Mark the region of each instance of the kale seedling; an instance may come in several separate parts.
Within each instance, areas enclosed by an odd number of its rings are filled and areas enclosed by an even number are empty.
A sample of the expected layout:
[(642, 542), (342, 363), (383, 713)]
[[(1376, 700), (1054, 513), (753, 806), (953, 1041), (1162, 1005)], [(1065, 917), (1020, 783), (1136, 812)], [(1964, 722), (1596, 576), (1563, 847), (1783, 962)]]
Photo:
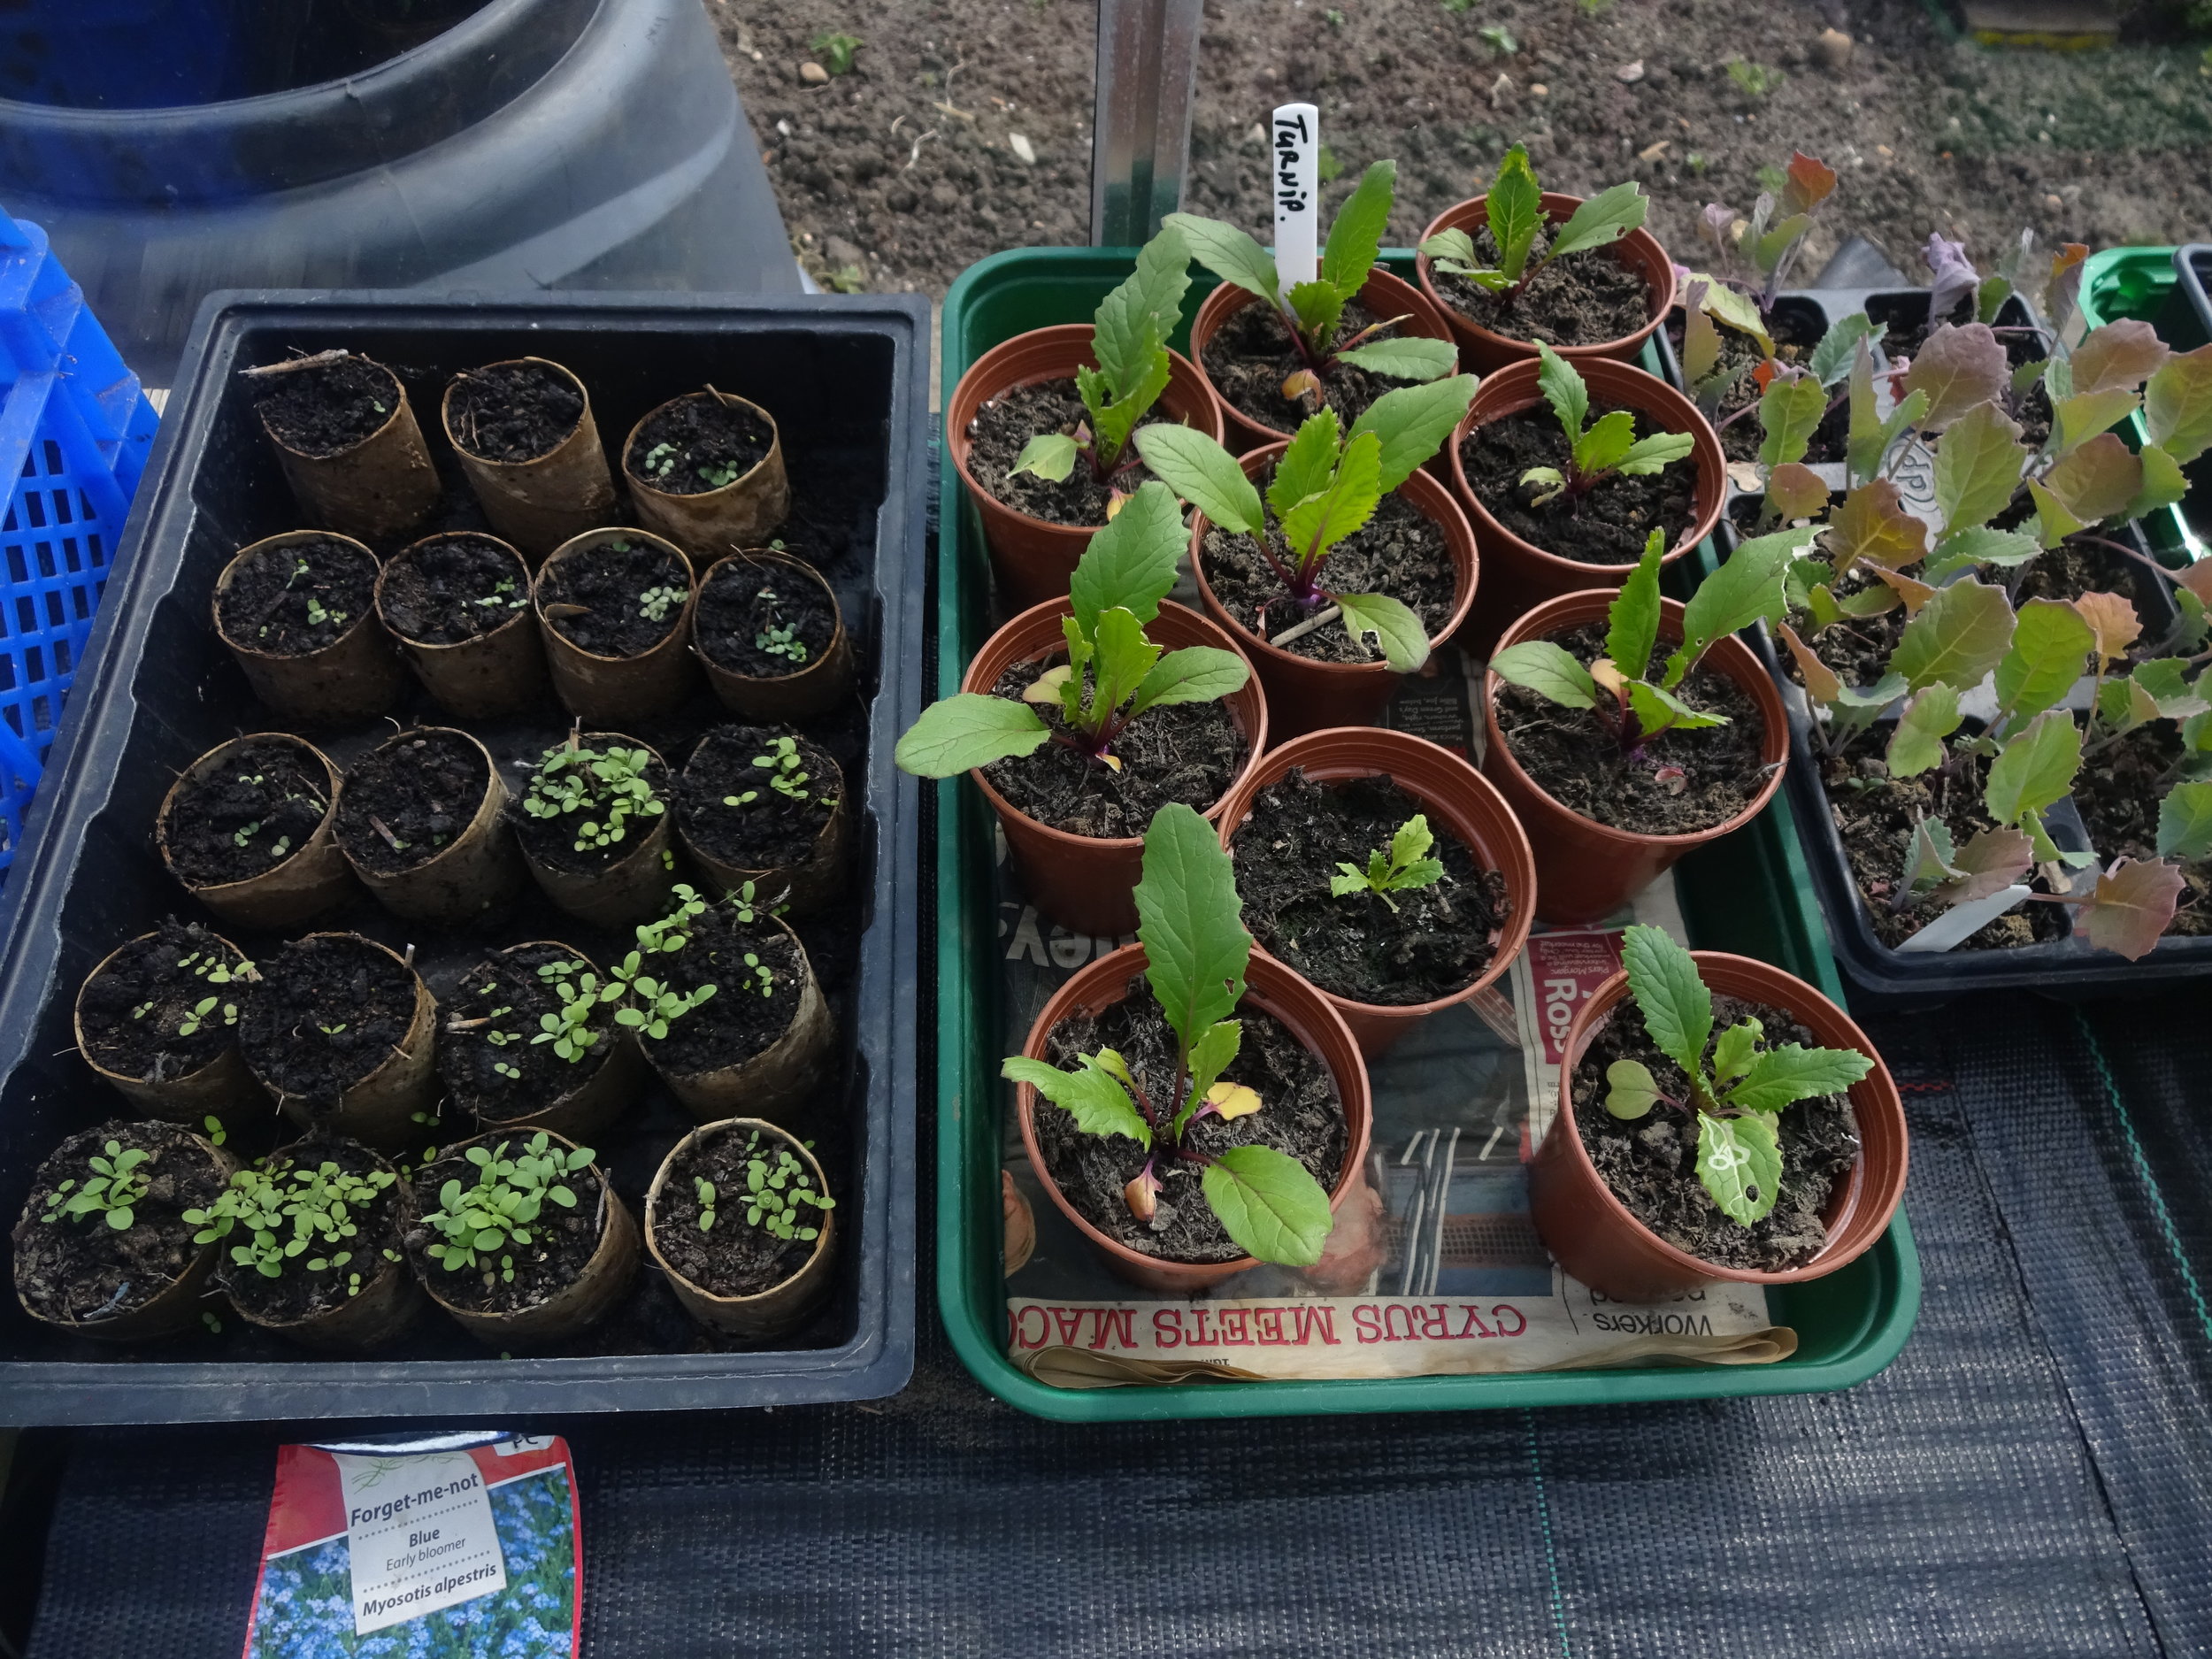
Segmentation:
[(1448, 342), (1422, 338), (1373, 338), (1404, 318), (1382, 319), (1340, 344), (1334, 337), (1345, 307), (1363, 290), (1376, 263), (1394, 191), (1395, 162), (1386, 159), (1371, 165), (1334, 219), (1319, 260), (1318, 278), (1297, 283), (1286, 293), (1273, 257), (1244, 231), (1225, 223), (1185, 213), (1170, 214), (1164, 222), (1179, 232), (1195, 258), (1221, 279), (1266, 301), (1282, 319), (1303, 365), (1283, 385), (1285, 397), (1310, 396), (1345, 363), (1390, 379), (1428, 382), (1452, 373), (1457, 365), (1456, 349)]
[(854, 69), (856, 54), (865, 44), (861, 37), (841, 32), (826, 32), (811, 38), (810, 49), (820, 55), (823, 66), (832, 78), (841, 76)]
[(1552, 232), (1546, 249), (1532, 261), (1539, 234), (1547, 228), (1541, 188), (1524, 146), (1517, 144), (1507, 153), (1486, 196), (1486, 218), (1497, 263), (1486, 265), (1469, 233), (1452, 227), (1427, 239), (1418, 248), (1441, 272), (1470, 280), (1498, 296), (1507, 309), (1518, 303), (1532, 279), (1562, 256), (1609, 245), (1644, 223), (1649, 202), (1635, 181), (1621, 183), (1584, 201), (1566, 221)]
[(1259, 1260), (1304, 1267), (1318, 1262), (1333, 1221), (1327, 1194), (1302, 1164), (1274, 1148), (1244, 1144), (1211, 1156), (1186, 1143), (1189, 1126), (1208, 1112), (1231, 1118), (1266, 1107), (1251, 1090), (1220, 1080), (1241, 1046), (1241, 1022), (1228, 1018), (1242, 997), (1252, 940), (1243, 926), (1230, 861), (1210, 825), (1188, 807), (1174, 803), (1156, 813), (1145, 838), (1142, 879), (1135, 890), (1148, 984), (1178, 1041), (1169, 1075), (1142, 1076), (1110, 1048), (1081, 1056), (1079, 1070), (1066, 1072), (1043, 1061), (1018, 1056), (1002, 1061), (1002, 1076), (1033, 1087), (1047, 1102), (1067, 1111), (1083, 1133), (1126, 1136), (1151, 1154), (1123, 1194), (1132, 1213), (1142, 1221), (1154, 1216), (1162, 1183), (1155, 1171), (1163, 1157), (1198, 1164), (1204, 1198), (1234, 1244)]
[(1691, 955), (1661, 929), (1641, 925), (1629, 927), (1623, 936), (1623, 959), (1632, 996), (1654, 1045), (1681, 1071), (1680, 1099), (1665, 1092), (1647, 1065), (1628, 1059), (1609, 1064), (1604, 1107), (1613, 1118), (1634, 1122), (1659, 1104), (1694, 1117), (1698, 1131), (1696, 1164), (1699, 1179), (1725, 1215), (1747, 1227), (1770, 1214), (1778, 1196), (1783, 1161), (1777, 1129), (1779, 1113), (1796, 1101), (1839, 1093), (1869, 1074), (1875, 1062), (1863, 1052), (1786, 1045), (1764, 1048), (1762, 1023), (1749, 1018), (1715, 1035), (1712, 998)]
[(439, 1237), (428, 1245), (428, 1255), (449, 1272), (483, 1266), (487, 1284), (494, 1278), (490, 1263), (496, 1257), (499, 1279), (511, 1283), (515, 1277), (511, 1247), (532, 1243), (536, 1221), (547, 1202), (571, 1210), (578, 1199), (564, 1179), (588, 1168), (595, 1154), (586, 1147), (564, 1151), (540, 1131), (511, 1157), (511, 1141), (503, 1141), (488, 1150), (480, 1145), (465, 1148), (463, 1156), (478, 1171), (473, 1184), (465, 1186), (459, 1178), (448, 1179), (440, 1190), (438, 1208), (423, 1217), (426, 1225)]
[(649, 781), (653, 756), (645, 749), (612, 748), (595, 749), (582, 748), (579, 735), (572, 732), (566, 744), (547, 751), (530, 780), (521, 806), (530, 818), (547, 820), (579, 816), (572, 847), (577, 852), (600, 850), (623, 842), (636, 821), (663, 817), (666, 806)]
[(140, 1148), (123, 1148), (119, 1141), (111, 1139), (104, 1143), (104, 1156), (94, 1155), (87, 1161), (94, 1173), (81, 1185), (73, 1178), (59, 1183), (42, 1221), (50, 1224), (60, 1218), (81, 1220), (96, 1215), (104, 1217), (108, 1226), (117, 1232), (127, 1230), (134, 1220), (134, 1206), (145, 1198), (151, 1184), (143, 1168), (152, 1155)]
[[(1793, 152), (1778, 181), (1779, 198), (1772, 190), (1762, 191), (1747, 219), (1724, 204), (1711, 202), (1703, 209), (1697, 225), (1698, 234), (1713, 250), (1724, 280), (1710, 280), (1705, 301), (1723, 322), (1744, 327), (1741, 312), (1730, 303), (1741, 294), (1755, 301), (1760, 319), (1770, 312), (1776, 298), (1800, 257), (1814, 225), (1814, 213), (1835, 189), (1838, 174), (1824, 163), (1801, 152)], [(1765, 336), (1764, 326), (1755, 319), (1748, 331)]]
[[(1167, 486), (1156, 480), (1145, 483), (1094, 538), (1073, 574), (1064, 629), (1070, 661), (1041, 674), (1018, 702), (986, 694), (961, 694), (933, 704), (900, 740), (894, 755), (899, 767), (918, 776), (944, 778), (1010, 757), (1030, 754), (1050, 739), (1118, 771), (1121, 763), (1111, 746), (1132, 722), (1154, 707), (1217, 700), (1243, 687), (1250, 672), (1242, 657), (1214, 648), (1192, 647), (1164, 653), (1144, 633), (1175, 579), (1178, 562), (1189, 540), (1177, 500)], [(1031, 705), (1057, 703), (1064, 724), (1056, 730)], [(1149, 434), (1187, 430), (1156, 425), (1140, 434), (1141, 444)]]
[(1640, 439), (1635, 436), (1635, 416), (1629, 411), (1617, 408), (1588, 426), (1589, 402), (1586, 385), (1570, 362), (1540, 342), (1539, 385), (1568, 440), (1571, 451), (1567, 468), (1533, 467), (1522, 473), (1520, 485), (1535, 491), (1530, 504), (1539, 507), (1564, 498), (1571, 506), (1609, 476), (1651, 476), (1693, 452), (1695, 439), (1687, 433), (1659, 432)]
[[(243, 1234), (228, 1250), (233, 1263), (270, 1279), (279, 1279), (295, 1260), (314, 1273), (347, 1269), (355, 1258), (351, 1242), (358, 1237), (357, 1217), (397, 1179), (392, 1171), (377, 1169), (360, 1175), (343, 1171), (337, 1163), (326, 1160), (311, 1165), (295, 1162), (273, 1176), (265, 1166), (239, 1170), (210, 1206), (184, 1211), (183, 1220), (197, 1228), (193, 1241), (204, 1244)], [(362, 1286), (358, 1269), (347, 1274), (347, 1294), (357, 1294)]]
[[(1367, 524), (1385, 495), (1396, 491), (1456, 426), (1474, 395), (1475, 377), (1461, 375), (1420, 386), (1398, 388), (1376, 400), (1343, 435), (1334, 411), (1325, 408), (1307, 419), (1276, 463), (1265, 504), (1240, 463), (1207, 435), (1182, 427), (1154, 426), (1139, 434), (1138, 444), (1150, 470), (1223, 530), (1246, 535), (1283, 584), (1283, 595), (1261, 605), (1256, 629), (1266, 638), (1266, 611), (1286, 601), (1297, 612), (1294, 627), (1270, 639), (1278, 645), (1340, 617), (1351, 638), (1376, 640), (1391, 670), (1417, 671), (1429, 656), (1428, 632), (1410, 608), (1386, 595), (1340, 593), (1322, 586), (1323, 567), (1332, 550)], [(1291, 557), (1286, 562), (1270, 546), (1269, 510)]]
[(1339, 862), (1339, 874), (1329, 879), (1333, 895), (1341, 897), (1365, 891), (1381, 898), (1394, 913), (1399, 909), (1392, 893), (1425, 888), (1438, 881), (1445, 872), (1441, 861), (1429, 856), (1434, 839), (1425, 814), (1416, 814), (1396, 831), (1387, 849), (1372, 849), (1365, 871), (1349, 862)]

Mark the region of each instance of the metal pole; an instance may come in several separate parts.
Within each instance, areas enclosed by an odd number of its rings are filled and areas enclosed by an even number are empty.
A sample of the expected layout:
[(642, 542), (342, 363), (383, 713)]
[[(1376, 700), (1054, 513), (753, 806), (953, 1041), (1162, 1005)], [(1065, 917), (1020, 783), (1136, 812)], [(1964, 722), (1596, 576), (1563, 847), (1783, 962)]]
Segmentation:
[(1103, 246), (1141, 245), (1156, 233), (1163, 217), (1180, 208), (1187, 172), (1197, 45), (1203, 0), (1099, 0), (1092, 204), (1092, 243)]

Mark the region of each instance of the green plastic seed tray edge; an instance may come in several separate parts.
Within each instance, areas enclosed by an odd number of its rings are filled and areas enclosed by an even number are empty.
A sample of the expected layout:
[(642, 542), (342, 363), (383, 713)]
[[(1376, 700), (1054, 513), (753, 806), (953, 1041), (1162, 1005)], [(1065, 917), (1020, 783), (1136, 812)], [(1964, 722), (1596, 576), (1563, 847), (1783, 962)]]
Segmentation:
[[(2108, 249), (2090, 257), (2084, 266), (2078, 303), (2085, 330), (2112, 321), (2132, 319), (2158, 323), (2177, 285), (2172, 247), (2129, 246)], [(2155, 510), (2139, 520), (2154, 551), (2169, 565), (2188, 564), (2207, 556), (2207, 546), (2177, 505)], [(2147, 434), (2139, 409), (2123, 423), (2122, 431), (2131, 447), (2139, 449)]]

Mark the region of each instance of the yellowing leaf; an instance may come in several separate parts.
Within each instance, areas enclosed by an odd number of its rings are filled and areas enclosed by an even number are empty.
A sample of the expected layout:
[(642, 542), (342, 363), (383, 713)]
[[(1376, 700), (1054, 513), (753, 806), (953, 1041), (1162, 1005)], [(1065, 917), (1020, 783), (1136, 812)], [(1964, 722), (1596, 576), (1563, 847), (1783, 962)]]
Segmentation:
[(1294, 401), (1317, 395), (1320, 390), (1319, 380), (1310, 370), (1301, 368), (1286, 378), (1281, 386), (1281, 393), (1284, 397)]
[(1878, 565), (1872, 567), (1875, 575), (1898, 595), (1909, 616), (1916, 615), (1936, 591), (1933, 587)]
[(1927, 550), (1927, 527), (1924, 520), (1904, 509), (1901, 492), (1892, 481), (1877, 479), (1851, 491), (1835, 514), (1825, 540), (1839, 576), (1861, 560), (1897, 570), (1923, 557)]
[(2106, 664), (2124, 655), (2142, 632), (2142, 622), (2130, 600), (2116, 593), (2090, 591), (2078, 596), (2073, 603), (2075, 611), (2088, 623), (2095, 636), (2095, 649)]
[(2178, 866), (2167, 861), (2139, 862), (2120, 858), (2098, 877), (2090, 902), (2077, 913), (2090, 943), (2134, 962), (2154, 949), (2173, 916), (2185, 880)]
[(1062, 688), (1073, 672), (1071, 664), (1063, 664), (1047, 671), (1037, 678), (1022, 694), (1022, 702), (1041, 704), (1058, 703)]
[(1204, 1098), (1216, 1114), (1226, 1121), (1258, 1112), (1263, 1103), (1257, 1093), (1247, 1086), (1224, 1081), (1214, 1084)]
[(1786, 621), (1778, 626), (1778, 630), (1797, 664), (1809, 695), (1815, 702), (1824, 704), (1836, 702), (1843, 687), (1839, 677), (1812, 651)]

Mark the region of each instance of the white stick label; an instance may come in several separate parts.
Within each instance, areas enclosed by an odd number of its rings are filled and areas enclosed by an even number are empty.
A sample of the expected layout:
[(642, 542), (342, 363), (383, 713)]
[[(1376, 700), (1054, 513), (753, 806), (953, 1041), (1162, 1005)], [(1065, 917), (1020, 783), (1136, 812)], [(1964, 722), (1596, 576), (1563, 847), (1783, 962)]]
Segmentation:
[(1271, 127), (1276, 260), (1279, 277), (1285, 290), (1317, 278), (1317, 160), (1318, 155), (1317, 108), (1303, 103), (1283, 105), (1274, 111)]
[(356, 1632), (363, 1635), (506, 1588), (503, 1558), (480, 1470), (466, 1451), (382, 1457), (335, 1454), (345, 1502)]

